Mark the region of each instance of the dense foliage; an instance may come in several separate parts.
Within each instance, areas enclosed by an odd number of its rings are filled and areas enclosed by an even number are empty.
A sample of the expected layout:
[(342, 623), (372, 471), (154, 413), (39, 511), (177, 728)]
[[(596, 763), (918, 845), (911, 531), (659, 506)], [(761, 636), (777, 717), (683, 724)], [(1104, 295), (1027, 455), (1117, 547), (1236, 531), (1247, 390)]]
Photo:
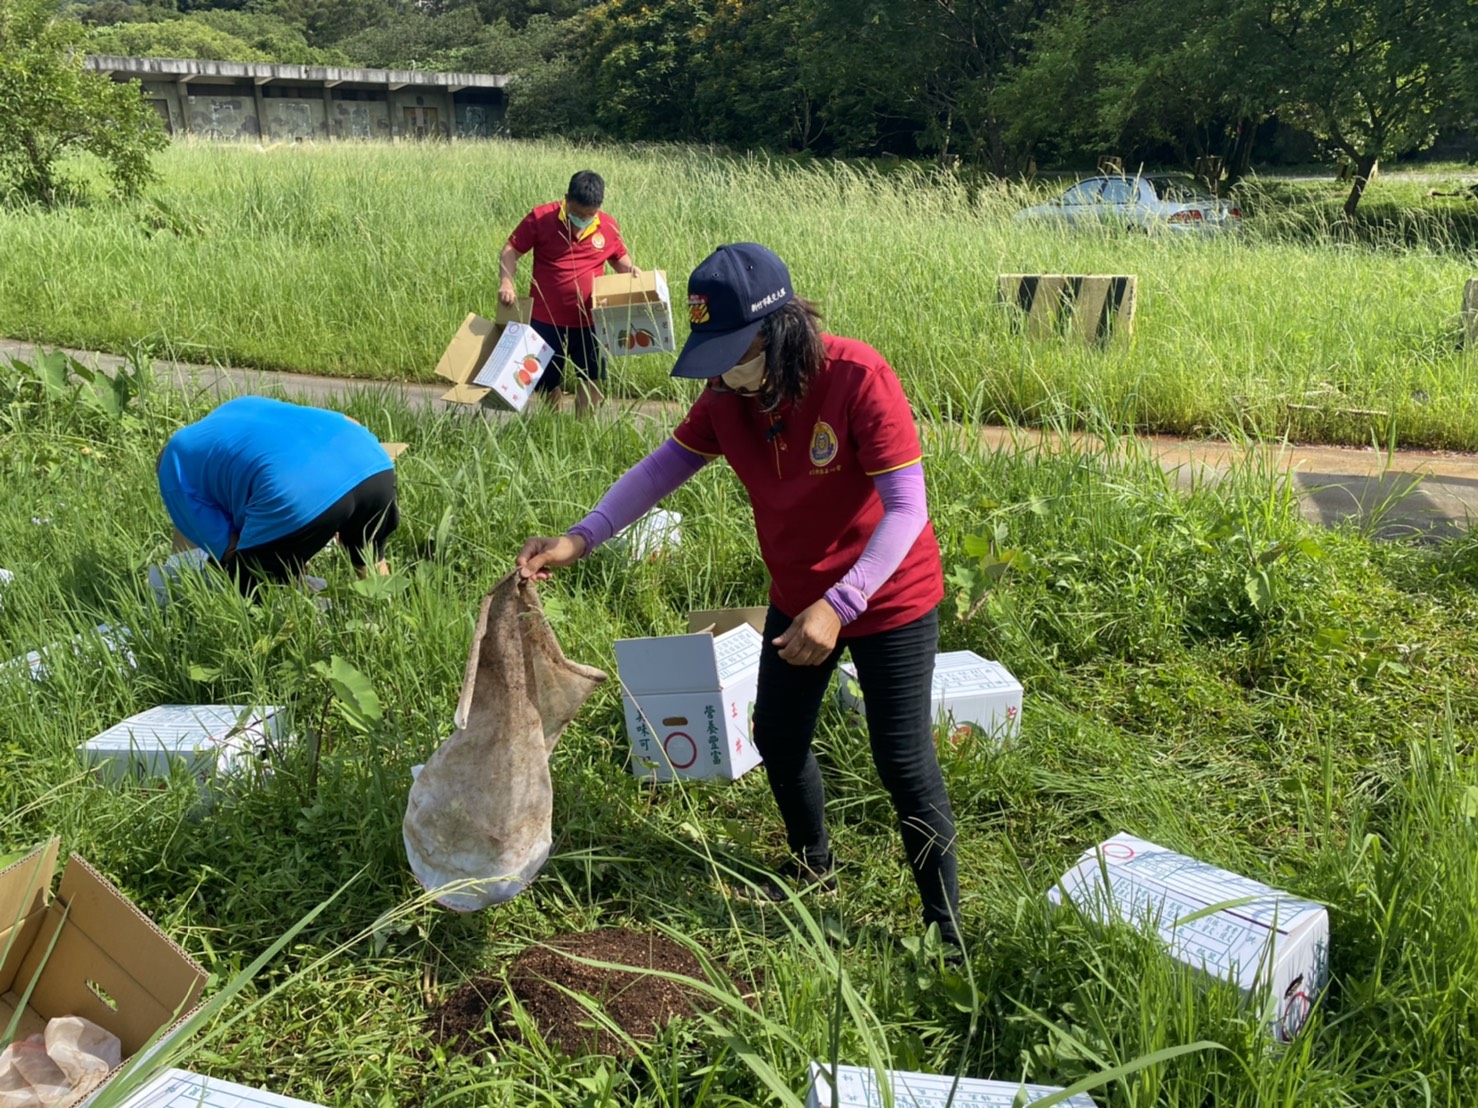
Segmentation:
[(90, 47), (105, 52), (511, 73), (517, 76), (508, 123), (513, 135), (603, 135), (622, 139), (714, 142), (736, 147), (847, 156), (897, 155), (979, 165), (998, 175), (1114, 154), (1127, 164), (1221, 161), (1209, 171), (1230, 186), (1259, 158), (1339, 158), (1351, 168), (1351, 215), (1378, 160), (1425, 149), (1443, 134), (1454, 152), (1472, 154), (1477, 89), (1474, 8), (1467, 0), (932, 0), (901, 4), (875, 0), (558, 0), (456, 0), (411, 4), (401, 0), (148, 0), (99, 0), (73, 9), (90, 28)]

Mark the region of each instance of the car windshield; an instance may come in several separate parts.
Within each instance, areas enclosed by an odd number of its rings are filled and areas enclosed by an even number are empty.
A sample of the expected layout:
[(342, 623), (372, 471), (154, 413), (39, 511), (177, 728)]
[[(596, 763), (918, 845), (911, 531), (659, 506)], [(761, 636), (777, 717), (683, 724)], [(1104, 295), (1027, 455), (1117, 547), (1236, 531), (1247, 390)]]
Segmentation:
[(1171, 202), (1184, 202), (1212, 199), (1204, 188), (1191, 177), (1155, 177), (1145, 179), (1159, 200)]

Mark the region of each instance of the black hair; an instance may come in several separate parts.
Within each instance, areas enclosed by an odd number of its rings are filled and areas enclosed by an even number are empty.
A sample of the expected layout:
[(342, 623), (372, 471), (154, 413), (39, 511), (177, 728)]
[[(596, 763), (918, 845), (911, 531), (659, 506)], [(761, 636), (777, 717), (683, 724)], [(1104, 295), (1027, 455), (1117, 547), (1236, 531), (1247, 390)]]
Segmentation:
[(571, 177), (566, 195), (566, 199), (584, 207), (599, 207), (603, 200), (605, 187), (603, 179), (594, 171), (584, 170), (576, 173)]
[(764, 340), (766, 374), (758, 396), (765, 411), (771, 411), (786, 402), (795, 402), (802, 398), (825, 361), (826, 353), (820, 325), (822, 315), (816, 306), (804, 298), (795, 297), (764, 319), (759, 334)]

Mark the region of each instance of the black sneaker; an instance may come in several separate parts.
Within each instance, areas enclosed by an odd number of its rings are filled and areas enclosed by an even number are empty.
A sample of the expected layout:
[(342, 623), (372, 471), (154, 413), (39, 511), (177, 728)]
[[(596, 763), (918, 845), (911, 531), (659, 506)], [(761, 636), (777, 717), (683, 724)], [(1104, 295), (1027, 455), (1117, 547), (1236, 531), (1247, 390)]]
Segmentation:
[(804, 896), (810, 893), (824, 895), (836, 894), (838, 888), (834, 858), (830, 854), (820, 866), (805, 859), (795, 858), (780, 869), (778, 876), (760, 875), (752, 882), (736, 890), (741, 897), (762, 902), (782, 904), (789, 900), (785, 884), (797, 895)]

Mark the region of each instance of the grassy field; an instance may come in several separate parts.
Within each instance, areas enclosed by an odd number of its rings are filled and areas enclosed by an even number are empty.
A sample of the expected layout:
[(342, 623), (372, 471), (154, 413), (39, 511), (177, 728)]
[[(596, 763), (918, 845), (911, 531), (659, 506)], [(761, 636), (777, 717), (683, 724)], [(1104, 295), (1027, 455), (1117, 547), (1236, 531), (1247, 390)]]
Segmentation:
[[(680, 301), (687, 272), (720, 242), (760, 240), (788, 259), (799, 291), (821, 302), (834, 331), (868, 339), (897, 366), (917, 404), (943, 413), (970, 407), (991, 419), (1036, 423), (1106, 414), (1122, 426), (1210, 436), (1232, 430), (1313, 440), (1478, 450), (1477, 361), (1460, 347), (1459, 306), (1478, 241), (1471, 201), (1424, 198), (1433, 181), (1384, 176), (1371, 188), (1359, 226), (1346, 228), (1335, 219), (1344, 189), (1331, 181), (1257, 183), (1247, 191), (1248, 232), (1238, 240), (1191, 242), (1020, 229), (1009, 218), (1031, 197), (904, 169), (887, 171), (823, 164), (796, 166), (672, 149), (575, 148), (551, 144), (345, 145), (273, 148), (180, 143), (159, 157), (164, 180), (144, 205), (47, 212), (0, 209), (0, 331), (11, 337), (124, 352), (138, 348), (187, 360), (397, 380), (428, 380), (441, 350), (467, 311), (494, 308), (499, 248), (528, 208), (559, 195), (572, 169), (594, 165), (608, 178), (608, 201), (640, 266), (665, 269)], [(1135, 272), (1141, 281), (1134, 343), (1098, 353), (1020, 339), (995, 297), (998, 272)], [(677, 397), (668, 355), (622, 360), (614, 382), (625, 393)]]
[[(1478, 630), (1478, 544), (1378, 546), (1356, 531), (1313, 532), (1299, 517), (1284, 478), (1250, 468), (1183, 495), (1148, 456), (1079, 446), (1041, 459), (982, 451), (971, 434), (928, 442), (931, 502), (954, 591), (944, 608), (944, 645), (1002, 659), (1028, 689), (1020, 740), (1001, 750), (945, 751), (946, 774), (959, 821), (967, 973), (915, 952), (918, 910), (864, 735), (828, 706), (819, 741), (843, 879), (840, 898), (762, 911), (725, 897), (719, 867), (778, 861), (784, 836), (760, 772), (731, 785), (651, 787), (629, 775), (617, 683), (599, 690), (554, 753), (556, 852), (531, 890), (500, 910), (463, 918), (417, 904), (399, 840), (410, 770), (448, 736), (477, 602), (528, 534), (566, 526), (663, 432), (641, 424), (580, 424), (545, 414), (506, 423), (408, 412), (367, 395), (350, 410), (383, 438), (412, 444), (399, 466), (404, 512), (388, 581), (359, 585), (337, 553), (314, 562), (331, 583), (329, 612), (286, 590), (251, 608), (230, 593), (196, 590), (162, 613), (148, 596), (144, 570), (167, 553), (168, 527), (151, 474), (160, 443), (204, 403), (175, 392), (150, 392), (116, 416), (41, 389), (0, 371), (0, 563), (17, 573), (0, 606), (0, 656), (60, 641), (104, 621), (132, 629), (136, 669), (112, 666), (97, 646), (56, 654), (49, 681), (0, 680), (0, 855), (59, 833), (216, 974), (218, 989), (311, 909), (344, 890), (233, 1003), (185, 1064), (330, 1105), (798, 1106), (811, 1058), (1066, 1084), (1182, 1045), (1210, 1044), (1098, 1085), (1103, 1107), (1467, 1105), (1478, 1101)], [(1131, 930), (1100, 931), (1046, 905), (1044, 893), (1085, 846), (1124, 829), (1329, 904), (1334, 982), (1296, 1046), (1269, 1050), (1257, 1011), (1173, 965)], [(423, 1028), (427, 1006), (476, 971), (498, 971), (529, 942), (606, 923), (674, 933), (761, 986), (753, 1010), (738, 1002), (671, 1030), (627, 1062), (514, 1043), (468, 1058), (430, 1045)], [(603, 552), (544, 586), (545, 607), (570, 657), (614, 671), (614, 638), (681, 629), (687, 609), (761, 602), (764, 584), (739, 485), (716, 465), (675, 495), (685, 542), (661, 565)], [(179, 779), (161, 791), (103, 788), (81, 772), (75, 745), (123, 717), (161, 702), (250, 702), (286, 705), (296, 737), (266, 783), (226, 793), (208, 817), (193, 811), (195, 784)], [(337, 657), (361, 671), (379, 696), (382, 718), (356, 721), (314, 665)], [(989, 566), (963, 551), (972, 534), (1018, 553), (996, 587), (978, 594)], [(310, 738), (324, 750), (314, 777)]]

